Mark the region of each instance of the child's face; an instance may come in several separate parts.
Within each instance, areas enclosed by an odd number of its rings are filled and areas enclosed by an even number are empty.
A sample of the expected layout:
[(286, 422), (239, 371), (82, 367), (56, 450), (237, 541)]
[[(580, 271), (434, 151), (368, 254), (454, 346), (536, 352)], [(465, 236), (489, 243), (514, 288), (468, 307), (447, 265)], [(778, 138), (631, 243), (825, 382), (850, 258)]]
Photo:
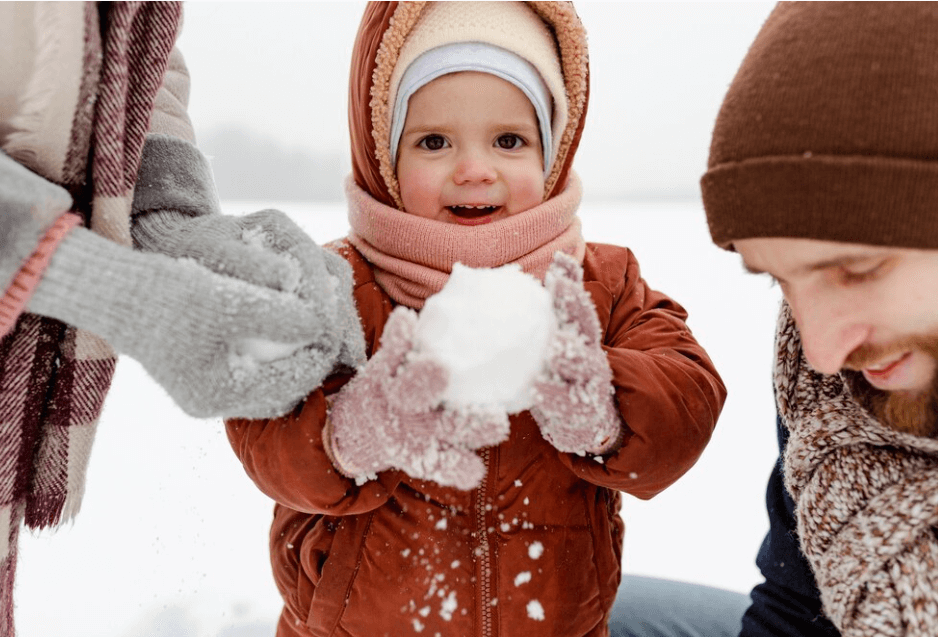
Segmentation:
[(443, 76), (422, 87), (411, 97), (399, 148), (397, 171), (405, 211), (425, 218), (464, 225), (478, 225), (502, 219), (539, 205), (543, 199), (544, 179), (539, 127), (533, 105), (516, 86), (493, 75), (475, 72), (462, 72)]

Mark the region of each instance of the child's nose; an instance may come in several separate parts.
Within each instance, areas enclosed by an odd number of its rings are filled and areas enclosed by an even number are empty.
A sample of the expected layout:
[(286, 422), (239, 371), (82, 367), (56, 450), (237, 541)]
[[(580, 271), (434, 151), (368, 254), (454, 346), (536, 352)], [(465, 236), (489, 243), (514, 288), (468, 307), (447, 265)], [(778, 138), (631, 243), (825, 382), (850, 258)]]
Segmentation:
[(485, 154), (477, 151), (467, 150), (459, 155), (453, 176), (454, 182), (458, 185), (477, 183), (491, 183), (495, 181), (497, 174), (495, 169), (491, 162), (486, 159)]

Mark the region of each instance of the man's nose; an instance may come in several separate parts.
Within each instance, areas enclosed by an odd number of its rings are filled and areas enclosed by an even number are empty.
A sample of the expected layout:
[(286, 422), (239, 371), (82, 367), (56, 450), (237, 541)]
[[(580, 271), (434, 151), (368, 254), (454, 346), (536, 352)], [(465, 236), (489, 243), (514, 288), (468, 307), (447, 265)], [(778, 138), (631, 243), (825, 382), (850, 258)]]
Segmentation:
[(460, 185), (478, 183), (491, 183), (495, 181), (497, 174), (491, 162), (487, 160), (485, 153), (472, 149), (466, 149), (459, 154), (453, 177), (455, 184)]
[(833, 295), (813, 294), (801, 292), (795, 293), (787, 292), (786, 298), (791, 306), (802, 340), (802, 346), (806, 357), (812, 368), (823, 374), (833, 374), (838, 373), (851, 353), (870, 338), (872, 327), (861, 320), (860, 309), (846, 299), (839, 299)]

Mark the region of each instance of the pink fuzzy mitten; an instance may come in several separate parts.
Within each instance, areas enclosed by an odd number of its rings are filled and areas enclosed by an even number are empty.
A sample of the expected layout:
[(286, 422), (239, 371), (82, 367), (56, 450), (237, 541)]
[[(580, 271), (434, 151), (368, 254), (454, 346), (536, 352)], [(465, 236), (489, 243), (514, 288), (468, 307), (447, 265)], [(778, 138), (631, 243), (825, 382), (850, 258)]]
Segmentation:
[(581, 454), (587, 453), (599, 455), (615, 450), (622, 432), (622, 423), (614, 402), (611, 370), (601, 344), (602, 333), (593, 303), (582, 284), (583, 270), (570, 255), (557, 252), (545, 276), (545, 286), (552, 296), (558, 329), (548, 348), (546, 369), (535, 384), (535, 401), (531, 411), (545, 439), (560, 451)]
[(386, 325), (379, 350), (346, 386), (335, 396), (324, 436), (326, 447), (340, 472), (361, 482), (386, 469), (397, 468), (413, 477), (467, 490), (478, 486), (485, 474), (484, 463), (472, 450), (498, 444), (507, 438), (509, 427), (507, 415), (499, 410), (455, 411), (442, 405), (441, 398), (448, 381), (448, 374), (437, 362), (414, 353), (414, 334), (417, 318), (415, 311), (399, 306), (392, 313)]

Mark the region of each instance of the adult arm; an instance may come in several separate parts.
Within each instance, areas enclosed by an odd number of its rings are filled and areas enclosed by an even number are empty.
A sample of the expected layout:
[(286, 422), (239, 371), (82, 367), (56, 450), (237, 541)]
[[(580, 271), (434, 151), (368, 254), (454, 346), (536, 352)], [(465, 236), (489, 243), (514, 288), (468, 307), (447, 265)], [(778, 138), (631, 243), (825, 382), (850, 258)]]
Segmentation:
[[(351, 294), (351, 275), (342, 258), (326, 254), (280, 212), (237, 218), (221, 215), (207, 162), (191, 141), (191, 130), (185, 112), (189, 79), (179, 57), (173, 57), (152, 121), (164, 132), (153, 132), (147, 140), (136, 192), (132, 232), (140, 250), (132, 250), (77, 226), (69, 193), (0, 152), (0, 270), (5, 292), (0, 305), (1, 331), (8, 331), (24, 310), (55, 318), (104, 337), (116, 350), (137, 359), (187, 413), (196, 416), (268, 417), (289, 411), (337, 365), (354, 366), (362, 357), (363, 346)], [(250, 348), (258, 343), (278, 354), (264, 358)]]
[[(257, 371), (257, 385), (244, 397), (244, 385), (223, 400), (242, 403), (253, 402), (264, 407), (227, 409), (222, 416), (268, 416), (288, 411), (337, 367), (354, 367), (364, 362), (364, 345), (352, 294), (351, 270), (343, 258), (318, 246), (299, 226), (280, 210), (265, 210), (242, 216), (222, 215), (208, 161), (194, 144), (194, 136), (188, 116), (189, 74), (181, 54), (173, 49), (156, 100), (135, 189), (132, 230), (134, 246), (142, 251), (164, 254), (177, 259), (190, 259), (218, 274), (294, 296), (305, 302), (304, 317), (308, 328), (304, 340), (268, 339), (261, 332), (234, 345), (237, 354), (266, 357)], [(292, 364), (265, 365), (277, 355), (292, 358)]]

